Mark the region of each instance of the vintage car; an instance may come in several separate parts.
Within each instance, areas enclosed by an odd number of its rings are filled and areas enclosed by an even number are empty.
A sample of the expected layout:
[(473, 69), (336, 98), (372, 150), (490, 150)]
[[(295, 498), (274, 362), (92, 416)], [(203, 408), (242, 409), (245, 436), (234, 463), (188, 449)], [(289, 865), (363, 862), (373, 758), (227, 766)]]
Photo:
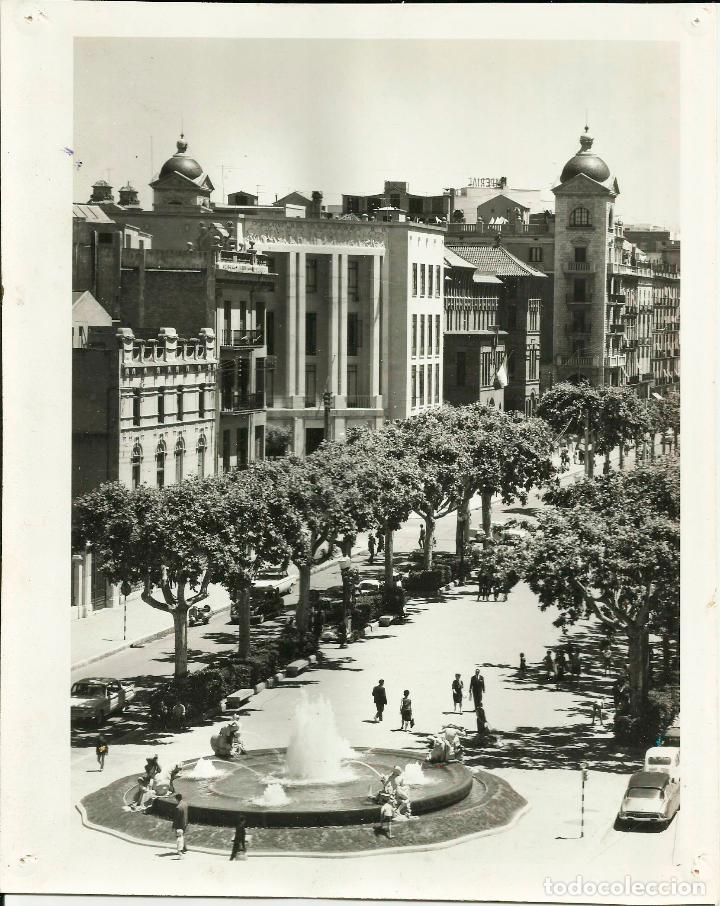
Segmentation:
[(670, 726), (666, 730), (664, 734), (662, 743), (663, 747), (672, 747), (676, 748), (680, 746), (680, 719), (678, 715)]
[(188, 611), (188, 626), (193, 627), (199, 625), (207, 625), (209, 622), (211, 614), (211, 609), (209, 605), (205, 605), (204, 607), (193, 606)]
[(381, 587), (381, 583), (379, 580), (371, 579), (363, 579), (358, 584), (356, 588), (356, 596), (361, 596), (379, 593)]
[(616, 826), (637, 823), (647, 823), (659, 825), (668, 825), (680, 807), (680, 784), (669, 773), (658, 771), (643, 771), (632, 774), (616, 820)]
[(73, 683), (71, 689), (71, 721), (77, 723), (93, 723), (97, 726), (102, 725), (108, 716), (114, 713), (121, 713), (129, 702), (133, 700), (135, 696), (134, 688), (129, 684), (125, 684), (116, 679), (108, 678), (86, 678)]
[(644, 771), (653, 772), (661, 772), (669, 774), (672, 778), (679, 782), (680, 778), (680, 748), (662, 746), (648, 749), (645, 756)]
[(269, 567), (258, 572), (253, 584), (251, 595), (252, 601), (261, 600), (267, 597), (283, 596), (292, 592), (298, 577), (289, 574), (288, 570), (277, 567)]

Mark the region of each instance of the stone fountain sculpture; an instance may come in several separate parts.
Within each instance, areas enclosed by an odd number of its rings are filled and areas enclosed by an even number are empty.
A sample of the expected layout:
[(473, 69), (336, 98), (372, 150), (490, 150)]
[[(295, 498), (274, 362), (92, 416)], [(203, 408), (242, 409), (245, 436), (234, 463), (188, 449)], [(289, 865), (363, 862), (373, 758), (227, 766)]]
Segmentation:
[(211, 746), (215, 755), (219, 757), (234, 757), (240, 754), (246, 754), (240, 733), (239, 723), (233, 721), (221, 729), (218, 734), (211, 737)]

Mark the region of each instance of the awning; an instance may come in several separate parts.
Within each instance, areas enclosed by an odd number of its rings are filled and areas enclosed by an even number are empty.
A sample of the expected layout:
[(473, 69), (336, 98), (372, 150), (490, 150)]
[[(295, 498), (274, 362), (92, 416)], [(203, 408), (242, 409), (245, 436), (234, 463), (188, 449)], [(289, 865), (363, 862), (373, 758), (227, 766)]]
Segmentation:
[(499, 278), (492, 274), (486, 273), (480, 273), (476, 270), (473, 276), (473, 282), (477, 283), (494, 284), (498, 284), (502, 285), (502, 282)]

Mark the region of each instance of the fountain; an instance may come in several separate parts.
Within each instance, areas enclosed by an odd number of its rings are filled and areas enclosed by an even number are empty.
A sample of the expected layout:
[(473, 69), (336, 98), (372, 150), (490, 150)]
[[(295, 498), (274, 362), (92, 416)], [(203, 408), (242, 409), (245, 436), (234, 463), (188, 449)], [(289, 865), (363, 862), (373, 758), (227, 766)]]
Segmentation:
[[(233, 825), (241, 813), (250, 826), (296, 826), (353, 824), (378, 821), (379, 804), (369, 798), (368, 781), (378, 790), (389, 776), (399, 777), (404, 793), (409, 797), (414, 815), (435, 811), (460, 801), (467, 796), (473, 785), (473, 775), (459, 763), (420, 765), (416, 753), (400, 750), (376, 748), (370, 749), (354, 748), (339, 734), (331, 705), (323, 697), (303, 697), (294, 714), (287, 749), (240, 750), (238, 754), (196, 759), (184, 764), (182, 772), (175, 782), (175, 788), (188, 801), (191, 820), (201, 823)], [(175, 802), (158, 800), (156, 811), (169, 817)], [(213, 749), (218, 750), (217, 741), (233, 734), (222, 731), (213, 738)]]

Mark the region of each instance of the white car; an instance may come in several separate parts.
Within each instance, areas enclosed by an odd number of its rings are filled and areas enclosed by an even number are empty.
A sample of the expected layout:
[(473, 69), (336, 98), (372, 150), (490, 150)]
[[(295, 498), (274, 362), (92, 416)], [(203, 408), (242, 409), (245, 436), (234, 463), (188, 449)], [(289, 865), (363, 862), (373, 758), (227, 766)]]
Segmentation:
[(362, 596), (377, 593), (381, 587), (381, 583), (379, 580), (371, 579), (364, 579), (359, 582), (356, 591), (356, 596)]
[(251, 594), (251, 598), (255, 600), (264, 598), (269, 595), (277, 595), (282, 596), (291, 593), (297, 581), (297, 576), (290, 575), (287, 569), (269, 567), (259, 571), (253, 583)]
[(92, 722), (97, 726), (101, 726), (109, 715), (122, 712), (128, 703), (134, 699), (135, 693), (133, 686), (112, 678), (88, 678), (74, 682), (71, 688), (71, 722), (76, 723)]
[(645, 756), (644, 771), (666, 773), (678, 783), (680, 779), (680, 747), (653, 747), (648, 749)]
[(658, 825), (668, 825), (680, 807), (680, 784), (665, 772), (643, 770), (632, 775), (618, 813), (616, 821), (617, 826), (635, 823), (648, 823)]

